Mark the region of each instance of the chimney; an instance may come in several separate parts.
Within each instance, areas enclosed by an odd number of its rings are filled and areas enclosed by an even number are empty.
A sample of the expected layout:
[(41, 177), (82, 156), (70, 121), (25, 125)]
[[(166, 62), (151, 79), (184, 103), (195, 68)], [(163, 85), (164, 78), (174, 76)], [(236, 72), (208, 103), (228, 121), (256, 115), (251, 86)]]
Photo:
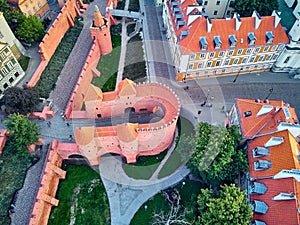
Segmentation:
[(212, 28), (212, 23), (210, 19), (208, 18), (206, 19), (207, 25), (207, 33), (210, 33)]
[(279, 12), (276, 10), (273, 11), (271, 16), (274, 16), (274, 28), (278, 28), (277, 27), (281, 19)]
[(235, 11), (233, 18), (235, 19), (236, 23), (236, 31), (238, 31), (240, 27), (242, 22), (240, 18), (240, 15), (236, 12)]
[(254, 10), (252, 16), (253, 17), (255, 18), (255, 30), (257, 30), (261, 22), (261, 18), (259, 14), (256, 10)]

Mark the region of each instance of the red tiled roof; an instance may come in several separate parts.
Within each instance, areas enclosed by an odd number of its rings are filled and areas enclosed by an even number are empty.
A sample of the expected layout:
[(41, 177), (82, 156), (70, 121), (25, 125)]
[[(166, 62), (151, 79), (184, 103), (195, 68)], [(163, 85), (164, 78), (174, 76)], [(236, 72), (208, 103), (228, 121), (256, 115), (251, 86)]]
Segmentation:
[[(288, 130), (285, 130), (255, 138), (253, 141), (248, 141), (248, 155), (249, 165), (250, 177), (255, 178), (262, 178), (268, 176), (273, 176), (279, 172), (284, 169), (290, 170), (291, 169), (300, 169), (300, 166), (298, 160), (298, 144), (296, 140), (292, 134)], [(271, 155), (259, 157), (254, 158), (253, 155), (252, 150), (259, 146), (260, 147), (264, 147), (265, 143), (266, 143), (273, 137), (284, 137), (284, 142), (278, 145), (268, 147)], [(259, 160), (270, 160), (272, 164), (271, 169), (261, 170), (254, 170), (254, 162)]]
[[(187, 25), (188, 20), (188, 16), (186, 15), (187, 5), (197, 5), (196, 1), (192, 0), (185, 0), (181, 5), (182, 11), (177, 13), (178, 14), (184, 13), (184, 17), (180, 20), (186, 20), (186, 24), (177, 30), (177, 23), (175, 23), (175, 16), (172, 17), (173, 25), (175, 31), (180, 42), (183, 52), (187, 53), (192, 52), (199, 52), (201, 51), (199, 43), (200, 36), (205, 36), (208, 43), (208, 47), (207, 51), (214, 51), (214, 36), (220, 36), (222, 43), (221, 50), (230, 49), (229, 35), (235, 35), (237, 39), (237, 43), (235, 48), (248, 48), (248, 33), (253, 32), (256, 38), (255, 46), (265, 46), (267, 38), (265, 33), (271, 31), (274, 36), (273, 44), (275, 45), (289, 42), (289, 38), (280, 23), (279, 23), (277, 27), (274, 26), (275, 20), (275, 16), (261, 16), (261, 23), (256, 31), (254, 26), (255, 22), (255, 17), (245, 17), (241, 18), (241, 24), (238, 31), (236, 31), (236, 19), (215, 19), (211, 20), (212, 24), (212, 28), (210, 33), (207, 33), (207, 24), (206, 19), (202, 15), (197, 19), (189, 26)], [(184, 30), (189, 30), (190, 34), (181, 40), (180, 39), (181, 31), (186, 31)], [(173, 12), (170, 0), (169, 3), (170, 14), (172, 15)]]
[[(294, 121), (298, 119), (296, 114), (295, 109), (285, 104), (283, 101), (269, 100), (268, 103), (264, 103), (261, 99), (259, 102), (255, 102), (255, 100), (251, 99), (236, 99), (236, 103), (235, 105), (237, 109), (239, 116), (240, 127), (241, 127), (243, 137), (251, 138), (255, 135), (262, 134), (269, 132), (276, 131), (277, 126), (282, 122), (288, 122), (294, 124)], [(257, 113), (261, 110), (263, 106), (273, 106), (273, 108), (270, 112), (263, 115), (257, 116)], [(291, 115), (291, 117), (287, 119), (283, 111), (284, 107), (288, 108)], [(244, 113), (251, 110), (252, 115), (244, 118)], [(280, 107), (280, 110), (276, 111), (276, 107)]]
[(276, 180), (269, 178), (270, 179), (257, 180), (256, 182), (262, 183), (266, 185), (267, 189), (266, 193), (262, 195), (254, 194), (250, 195), (250, 201), (257, 200), (265, 202), (268, 206), (268, 210), (265, 214), (261, 214), (255, 213), (251, 221), (258, 220), (262, 221), (269, 225), (296, 225), (300, 224), (297, 201), (296, 199), (290, 200), (273, 200), (271, 199), (281, 193), (291, 194), (291, 193), (297, 196), (299, 191), (298, 186), (299, 183), (292, 178), (288, 178)]

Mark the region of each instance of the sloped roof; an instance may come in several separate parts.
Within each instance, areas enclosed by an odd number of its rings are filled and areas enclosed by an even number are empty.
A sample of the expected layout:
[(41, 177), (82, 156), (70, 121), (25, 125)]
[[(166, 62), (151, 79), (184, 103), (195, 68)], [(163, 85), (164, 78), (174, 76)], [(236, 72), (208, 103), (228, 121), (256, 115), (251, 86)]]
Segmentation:
[(255, 200), (264, 202), (268, 206), (268, 210), (265, 214), (261, 214), (255, 213), (251, 221), (257, 220), (265, 222), (268, 225), (277, 225), (281, 224), (288, 225), (293, 225), (300, 224), (297, 201), (295, 199), (287, 200), (272, 200), (272, 198), (282, 193), (291, 194), (295, 194), (299, 192), (299, 190), (297, 186), (297, 182), (292, 178), (288, 178), (276, 180), (270, 178), (268, 179), (259, 180), (260, 183), (264, 184), (267, 188), (266, 193), (261, 195), (254, 194), (250, 195), (250, 201), (252, 202)]
[[(214, 36), (220, 36), (221, 42), (222, 40), (221, 50), (230, 49), (229, 35), (235, 35), (237, 39), (237, 43), (236, 48), (248, 48), (248, 34), (252, 31), (256, 39), (255, 46), (262, 46), (266, 45), (266, 32), (270, 32), (274, 35), (273, 44), (289, 43), (289, 39), (285, 31), (279, 22), (277, 27), (274, 26), (275, 22), (275, 16), (262, 16), (260, 24), (258, 28), (259, 29), (255, 29), (255, 17), (245, 17), (241, 18), (241, 24), (237, 32), (236, 29), (236, 19), (215, 19), (211, 20), (212, 25), (211, 32), (207, 33), (207, 22), (205, 17), (201, 16), (194, 21), (189, 27), (187, 23), (183, 26), (177, 29), (178, 22), (176, 22), (176, 14), (172, 16), (174, 11), (170, 0), (169, 5), (170, 13), (172, 17), (173, 24), (174, 29), (179, 40), (180, 40), (180, 44), (184, 53), (195, 52), (201, 51), (199, 43), (199, 38), (202, 36), (206, 37), (208, 43), (208, 47), (207, 51), (214, 51)], [(186, 14), (186, 10), (188, 5), (194, 5), (199, 3), (193, 0), (185, 0), (181, 5), (182, 11), (178, 12), (177, 15), (182, 13), (185, 15), (179, 21), (188, 20), (188, 16)], [(181, 40), (180, 39), (181, 31), (189, 30), (190, 34), (185, 37)], [(176, 7), (180, 7), (180, 4)]]
[(138, 124), (128, 123), (124, 123), (126, 124), (120, 124), (116, 126), (117, 135), (120, 140), (124, 142), (131, 142), (136, 140), (137, 138), (137, 134), (136, 129), (138, 126)]
[(90, 85), (86, 93), (86, 95), (84, 99), (84, 101), (91, 101), (101, 99), (103, 99), (103, 94), (101, 89), (91, 84)]
[(135, 84), (134, 82), (128, 79), (125, 79), (121, 81), (118, 86), (118, 94), (119, 96), (136, 95), (136, 91)]
[[(266, 134), (267, 132), (276, 131), (277, 126), (282, 122), (288, 122), (294, 124), (296, 119), (298, 119), (296, 114), (295, 109), (286, 104), (282, 101), (273, 100), (269, 100), (265, 104), (264, 101), (260, 100), (257, 101), (253, 99), (236, 99), (235, 105), (237, 109), (243, 137), (250, 138), (256, 135)], [(274, 107), (269, 111), (263, 114), (257, 115), (262, 109), (265, 105)], [(289, 118), (285, 115), (284, 109), (288, 109), (290, 116)], [(246, 117), (244, 114), (246, 112), (251, 112), (251, 115)]]
[[(300, 166), (298, 160), (298, 144), (296, 140), (292, 134), (287, 130), (283, 130), (285, 131), (281, 131), (255, 138), (253, 141), (248, 141), (248, 155), (249, 163), (250, 177), (255, 178), (263, 177), (268, 176), (273, 176), (279, 172), (283, 169), (300, 169)], [(253, 150), (257, 147), (262, 147), (273, 137), (282, 137), (284, 141), (283, 143), (273, 146), (268, 147), (271, 154), (265, 156), (257, 157), (253, 157)], [(272, 165), (271, 168), (264, 170), (254, 170), (254, 163), (259, 160), (270, 160)]]

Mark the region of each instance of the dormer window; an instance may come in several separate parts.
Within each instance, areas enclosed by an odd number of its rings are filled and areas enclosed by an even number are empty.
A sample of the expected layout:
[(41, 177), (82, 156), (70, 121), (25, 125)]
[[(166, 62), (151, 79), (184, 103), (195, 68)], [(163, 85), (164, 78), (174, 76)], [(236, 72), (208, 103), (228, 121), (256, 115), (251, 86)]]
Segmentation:
[(254, 220), (251, 224), (252, 225), (266, 225), (266, 223), (258, 220)]
[(263, 184), (258, 182), (254, 182), (251, 186), (251, 194), (265, 194), (266, 190), (267, 192), (267, 187)]
[(175, 6), (176, 7), (179, 3), (179, 1), (175, 1), (171, 3), (173, 7), (173, 10)]
[(190, 33), (189, 30), (183, 30), (185, 31), (181, 31), (180, 40), (181, 40), (185, 37)]
[(185, 25), (186, 24), (186, 20), (179, 20), (178, 22), (177, 29), (178, 29)]
[(264, 147), (259, 147), (259, 146), (257, 147), (252, 150), (253, 156), (255, 158), (259, 157), (266, 156), (270, 155), (270, 152), (268, 148)]
[(220, 36), (214, 36), (214, 41), (215, 49), (217, 49), (221, 48), (222, 42), (220, 38)]
[(266, 40), (267, 44), (272, 44), (274, 39), (274, 35), (273, 35), (272, 31), (268, 31), (267, 33), (266, 31)]
[(180, 14), (176, 14), (176, 22), (185, 16), (184, 15), (183, 13), (182, 13)]
[(254, 45), (256, 40), (256, 38), (253, 32), (249, 32), (251, 33), (248, 33), (248, 44), (250, 45)]
[(235, 35), (229, 35), (230, 48), (231, 47), (236, 47), (237, 41), (237, 39)]
[(270, 169), (272, 166), (272, 164), (270, 160), (259, 160), (255, 162), (254, 163), (254, 170), (263, 170)]
[(180, 7), (175, 7), (174, 10), (175, 13), (177, 13), (181, 11), (183, 9)]
[(206, 38), (207, 37), (200, 37), (200, 44), (201, 50), (207, 50), (208, 44)]
[(252, 211), (255, 213), (266, 214), (267, 210), (268, 212), (268, 207), (266, 203), (261, 201), (254, 200), (252, 203)]

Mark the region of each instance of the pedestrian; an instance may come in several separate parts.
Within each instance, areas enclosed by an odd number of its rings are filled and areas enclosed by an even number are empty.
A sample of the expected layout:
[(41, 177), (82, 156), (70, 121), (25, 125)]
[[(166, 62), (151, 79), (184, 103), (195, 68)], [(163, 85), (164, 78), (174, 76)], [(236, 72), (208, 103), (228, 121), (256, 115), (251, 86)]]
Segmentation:
[(48, 121), (47, 124), (50, 129), (51, 127), (52, 122), (50, 121)]
[(70, 125), (67, 121), (66, 125), (69, 127)]
[(72, 135), (69, 135), (69, 139), (71, 142), (73, 138)]

